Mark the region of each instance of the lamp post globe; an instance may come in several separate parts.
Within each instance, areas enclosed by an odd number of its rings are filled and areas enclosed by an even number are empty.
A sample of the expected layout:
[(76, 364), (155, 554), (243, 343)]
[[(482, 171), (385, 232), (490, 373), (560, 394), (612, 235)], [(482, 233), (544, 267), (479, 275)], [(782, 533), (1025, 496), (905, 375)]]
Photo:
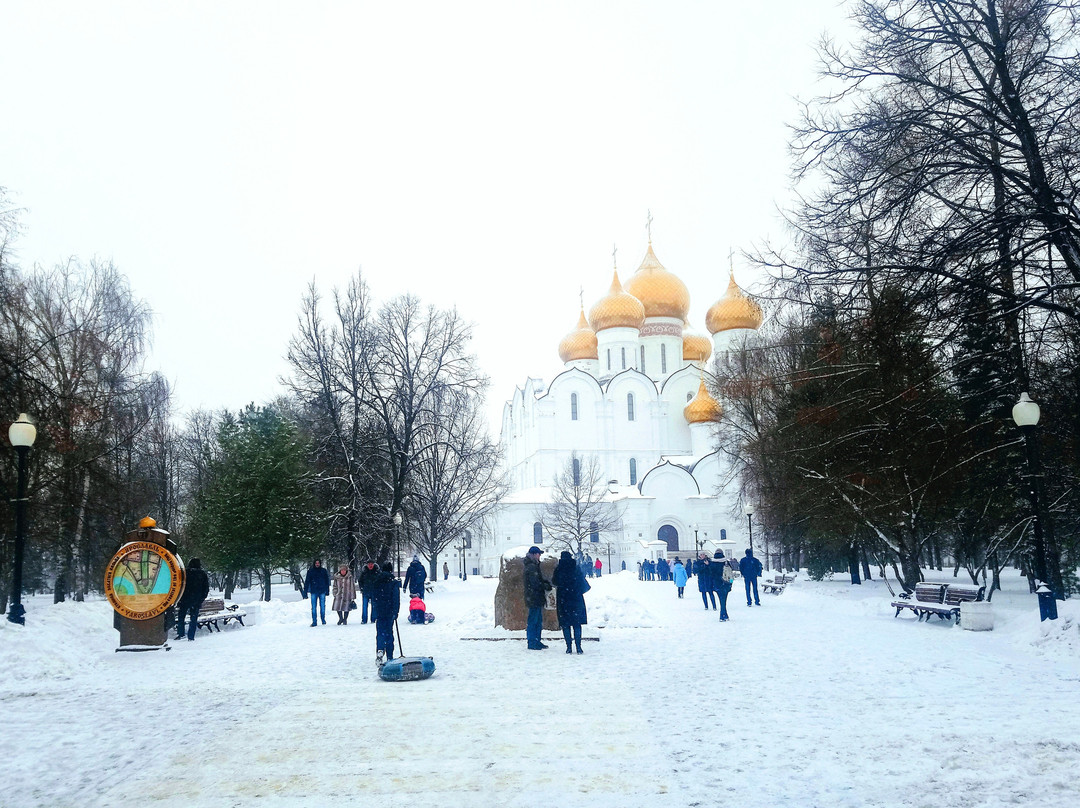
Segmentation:
[(16, 528), (11, 602), (7, 618), (12, 623), (25, 624), (25, 609), (21, 602), (23, 562), (25, 544), (28, 473), (28, 453), (36, 438), (36, 427), (29, 419), (26, 413), (21, 413), (16, 421), (11, 424), (8, 431), (9, 441), (16, 450), (18, 458), (17, 489), (15, 504)]

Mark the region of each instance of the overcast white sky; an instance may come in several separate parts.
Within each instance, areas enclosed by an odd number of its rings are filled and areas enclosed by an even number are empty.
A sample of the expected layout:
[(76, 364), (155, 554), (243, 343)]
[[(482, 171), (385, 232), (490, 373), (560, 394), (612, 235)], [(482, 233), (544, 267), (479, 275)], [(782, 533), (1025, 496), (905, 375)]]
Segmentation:
[[(587, 308), (608, 290), (613, 242), (624, 280), (636, 269), (646, 249), (645, 212), (652, 209), (654, 248), (661, 262), (689, 285), (692, 326), (704, 332), (704, 312), (726, 287), (727, 253), (781, 233), (776, 209), (789, 195), (785, 124), (797, 119), (797, 103), (815, 92), (813, 47), (824, 30), (840, 31), (844, 13), (838, 0), (667, 2), (422, 3), (16, 3), (0, 4), (0, 183), (22, 211), (16, 261), (51, 265), (70, 257), (111, 259), (155, 312), (152, 366), (173, 381), (178, 408), (235, 408), (274, 397), (302, 293), (311, 278), (327, 291), (361, 268), (378, 299), (409, 291), (441, 306), (455, 306), (476, 325), (475, 351), (493, 381), (491, 419), (527, 375), (550, 377), (561, 369), (556, 343), (576, 323), (580, 285)], [(753, 288), (753, 276), (736, 262), (738, 280)]]

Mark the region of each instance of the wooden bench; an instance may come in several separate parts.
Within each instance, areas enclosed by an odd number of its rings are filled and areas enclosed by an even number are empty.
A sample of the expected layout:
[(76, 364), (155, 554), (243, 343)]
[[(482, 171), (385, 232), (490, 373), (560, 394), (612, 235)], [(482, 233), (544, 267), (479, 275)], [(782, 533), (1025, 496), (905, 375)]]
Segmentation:
[(781, 594), (789, 583), (794, 582), (796, 575), (776, 575), (772, 581), (763, 581), (760, 585), (762, 592), (777, 595)]
[(957, 626), (960, 621), (960, 604), (966, 602), (977, 602), (983, 600), (985, 586), (925, 582), (916, 584), (913, 600), (910, 593), (901, 593), (900, 599), (890, 604), (896, 609), (895, 618), (907, 608), (917, 614), (918, 620), (936, 615), (941, 619), (954, 619)]
[(215, 630), (221, 632), (221, 625), (227, 625), (230, 620), (236, 620), (242, 627), (244, 624), (243, 619), (246, 615), (245, 611), (240, 610), (237, 604), (226, 607), (223, 599), (206, 599), (200, 608), (197, 622), (198, 628), (207, 628), (211, 633)]

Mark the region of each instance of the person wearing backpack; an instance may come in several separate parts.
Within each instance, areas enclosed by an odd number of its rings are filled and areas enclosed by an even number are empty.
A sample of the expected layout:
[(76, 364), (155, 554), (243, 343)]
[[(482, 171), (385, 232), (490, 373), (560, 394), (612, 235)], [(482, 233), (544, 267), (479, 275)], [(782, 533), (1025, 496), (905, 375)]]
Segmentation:
[[(752, 605), (761, 605), (758, 594), (757, 580), (762, 573), (762, 564), (753, 554), (752, 549), (747, 549), (744, 558), (740, 560), (739, 565), (745, 588), (748, 607)], [(751, 601), (751, 588), (753, 591), (753, 604)]]
[(727, 603), (728, 596), (731, 590), (734, 576), (734, 565), (732, 560), (726, 558), (722, 550), (717, 550), (714, 555), (710, 570), (713, 576), (714, 588), (719, 597), (720, 605), (720, 613), (719, 620), (723, 622), (728, 620)]

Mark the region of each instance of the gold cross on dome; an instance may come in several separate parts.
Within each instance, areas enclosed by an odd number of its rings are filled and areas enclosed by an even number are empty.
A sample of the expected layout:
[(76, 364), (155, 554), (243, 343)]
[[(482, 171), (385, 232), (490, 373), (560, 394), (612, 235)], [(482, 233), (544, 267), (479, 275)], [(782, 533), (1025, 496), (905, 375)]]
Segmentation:
[(613, 242), (613, 250), (612, 254), (613, 258), (613, 266), (617, 268), (617, 260), (616, 256), (617, 252), (617, 247)]
[(651, 215), (651, 210), (647, 210), (647, 215), (646, 228), (648, 236), (648, 241), (651, 246), (651, 226), (653, 219)]
[(583, 310), (583, 286), (579, 286), (579, 299), (582, 310)]

